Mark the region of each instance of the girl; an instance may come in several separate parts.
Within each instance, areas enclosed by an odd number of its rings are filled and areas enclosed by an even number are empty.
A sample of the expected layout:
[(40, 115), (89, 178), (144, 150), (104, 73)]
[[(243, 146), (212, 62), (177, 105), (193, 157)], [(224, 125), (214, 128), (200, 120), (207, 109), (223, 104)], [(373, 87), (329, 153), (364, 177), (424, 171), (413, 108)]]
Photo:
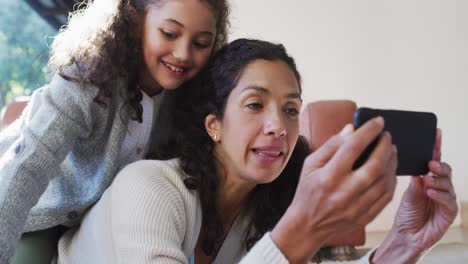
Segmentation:
[[(302, 101), (299, 74), (292, 59), (281, 46), (261, 41), (241, 39), (233, 42), (219, 52), (201, 75), (190, 86), (196, 86), (198, 90), (181, 88), (176, 115), (179, 158), (165, 161), (149, 160), (136, 162), (123, 169), (101, 199), (86, 215), (80, 227), (68, 231), (59, 241), (59, 263), (237, 263), (305, 263), (317, 253), (320, 247), (331, 235), (371, 221), (391, 199), (395, 187), (396, 155), (388, 133), (384, 133), (370, 159), (361, 167), (353, 171), (352, 166), (363, 150), (383, 131), (383, 119), (374, 119), (354, 132), (349, 126), (302, 162), (307, 153), (298, 138), (298, 116)], [(431, 170), (436, 181), (417, 181), (407, 191), (394, 228), (380, 247), (359, 261), (366, 263), (412, 263), (425, 250), (441, 237), (456, 215), (456, 202), (452, 195), (433, 196), (420, 191), (425, 189), (442, 194), (453, 194), (448, 164), (432, 161)], [(191, 95), (191, 102), (182, 102)]]
[(51, 48), (50, 64), (54, 77), (48, 86), (36, 92), (22, 118), (1, 133), (0, 142), (0, 263), (6, 263), (13, 254), (16, 242), (23, 231), (27, 232), (44, 229), (59, 225), (72, 225), (79, 222), (84, 212), (97, 201), (112, 181), (118, 169), (131, 162), (142, 158), (150, 149), (150, 133), (158, 134), (165, 125), (158, 124), (157, 118), (163, 96), (162, 91), (175, 89), (198, 73), (210, 57), (226, 40), (228, 5), (226, 0), (96, 0), (87, 2), (86, 9), (73, 15), (66, 29), (57, 36)]

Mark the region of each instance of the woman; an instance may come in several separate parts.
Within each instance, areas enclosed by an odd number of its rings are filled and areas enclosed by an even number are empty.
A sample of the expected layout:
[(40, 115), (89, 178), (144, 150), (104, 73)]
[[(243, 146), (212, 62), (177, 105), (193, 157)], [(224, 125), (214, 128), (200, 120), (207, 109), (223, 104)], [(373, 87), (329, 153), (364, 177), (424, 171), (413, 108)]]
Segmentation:
[[(316, 256), (324, 242), (334, 233), (348, 230), (357, 224), (363, 225), (371, 221), (392, 198), (395, 187), (396, 153), (389, 134), (384, 132), (369, 160), (356, 170), (352, 170), (352, 166), (366, 146), (382, 133), (384, 122), (380, 117), (372, 120), (356, 131), (349, 126), (308, 157), (302, 167), (303, 145), (298, 144), (298, 115), (302, 104), (300, 77), (292, 58), (288, 56), (283, 46), (255, 40), (240, 39), (224, 47), (208, 65), (206, 70), (190, 86), (198, 89), (182, 89), (178, 102), (190, 97), (191, 102), (180, 104), (174, 117), (179, 120), (176, 138), (179, 143), (175, 151), (179, 158), (166, 161), (149, 160), (136, 162), (126, 167), (118, 176), (99, 202), (86, 215), (80, 228), (69, 231), (59, 242), (59, 263), (237, 263), (304, 263)], [(426, 211), (426, 205), (405, 197), (395, 226), (381, 246), (363, 258), (362, 262), (413, 262), (443, 234), (455, 217), (457, 209), (455, 201), (449, 196), (437, 198), (428, 194), (434, 192), (454, 193), (447, 164), (432, 161), (430, 168), (437, 180), (432, 182), (420, 181), (428, 191), (425, 202), (438, 209)], [(411, 185), (406, 196), (415, 197), (420, 194)], [(442, 219), (437, 228), (429, 224), (435, 219)]]

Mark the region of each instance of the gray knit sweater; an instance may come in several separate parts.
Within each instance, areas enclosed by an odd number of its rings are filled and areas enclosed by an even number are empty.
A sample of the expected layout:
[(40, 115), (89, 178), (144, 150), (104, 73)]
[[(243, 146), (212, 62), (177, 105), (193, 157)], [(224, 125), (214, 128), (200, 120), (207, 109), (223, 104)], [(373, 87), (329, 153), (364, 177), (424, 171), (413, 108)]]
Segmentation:
[(15, 246), (22, 232), (44, 229), (61, 224), (70, 226), (79, 221), (86, 210), (100, 198), (106, 188), (110, 185), (119, 167), (117, 163), (119, 150), (126, 134), (129, 117), (128, 108), (122, 108), (125, 104), (124, 82), (117, 82), (112, 96), (105, 109), (92, 101), (99, 91), (94, 87), (89, 85), (85, 87), (56, 75), (48, 86), (35, 92), (30, 103), (23, 113), (21, 118), (0, 133), (0, 263), (7, 263), (13, 254)]

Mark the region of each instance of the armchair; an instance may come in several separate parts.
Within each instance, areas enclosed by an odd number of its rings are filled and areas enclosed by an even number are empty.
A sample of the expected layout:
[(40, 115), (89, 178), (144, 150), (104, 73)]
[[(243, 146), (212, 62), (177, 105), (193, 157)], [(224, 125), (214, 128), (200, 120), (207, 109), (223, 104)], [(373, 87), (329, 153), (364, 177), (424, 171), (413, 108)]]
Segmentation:
[(0, 130), (4, 128), (8, 125), (12, 123), (14, 121), (19, 117), (29, 101), (29, 97), (19, 97), (12, 102), (6, 105), (0, 112)]
[[(352, 123), (354, 111), (357, 109), (356, 103), (348, 100), (331, 100), (327, 101), (318, 101), (307, 104), (300, 115), (300, 134), (306, 138), (312, 151), (318, 148), (332, 136), (338, 133), (347, 123)], [(355, 246), (365, 245), (365, 227), (357, 227), (352, 232), (336, 234), (324, 245), (329, 248), (327, 257), (337, 260), (348, 260), (358, 258)]]

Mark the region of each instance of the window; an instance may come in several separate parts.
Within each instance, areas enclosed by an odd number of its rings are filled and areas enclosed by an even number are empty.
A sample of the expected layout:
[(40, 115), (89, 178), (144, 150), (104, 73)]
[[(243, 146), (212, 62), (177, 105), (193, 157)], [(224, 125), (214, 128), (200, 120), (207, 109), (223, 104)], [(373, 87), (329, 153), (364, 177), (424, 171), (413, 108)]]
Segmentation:
[(25, 95), (29, 95), (36, 89), (42, 86), (48, 82), (49, 78), (46, 67), (48, 59), (48, 49), (54, 35), (57, 34), (57, 29), (53, 27), (45, 20), (24, 0), (0, 0), (0, 42), (0, 109), (6, 104), (10, 102), (16, 97)]

